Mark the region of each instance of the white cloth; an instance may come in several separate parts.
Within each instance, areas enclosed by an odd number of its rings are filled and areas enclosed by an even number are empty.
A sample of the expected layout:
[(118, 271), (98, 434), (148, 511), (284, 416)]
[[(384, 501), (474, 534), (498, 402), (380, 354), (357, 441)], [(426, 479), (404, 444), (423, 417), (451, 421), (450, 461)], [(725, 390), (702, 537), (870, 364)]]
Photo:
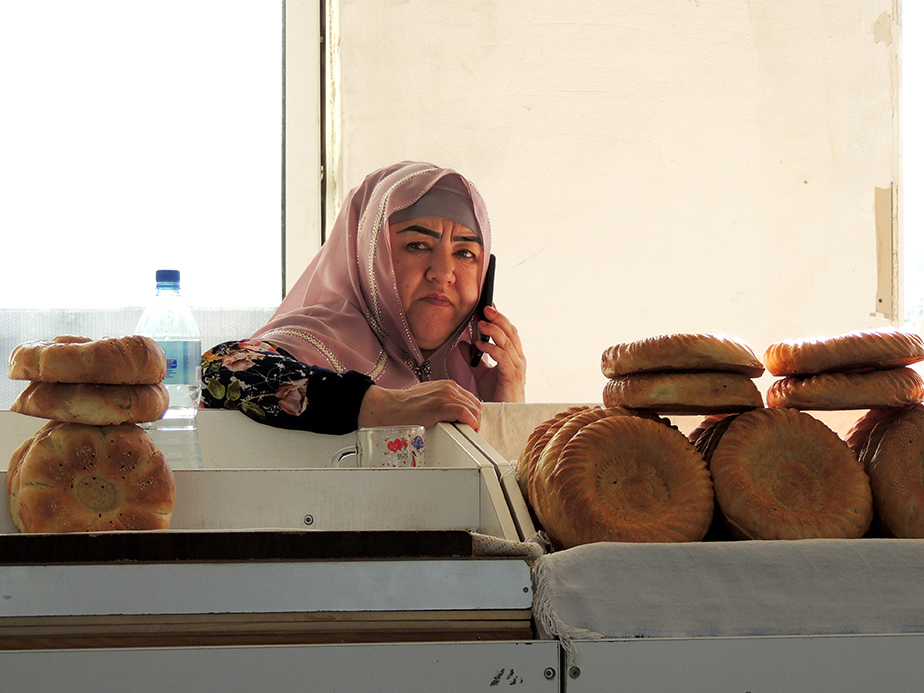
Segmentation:
[(898, 633), (924, 632), (924, 540), (871, 539), (714, 542), (679, 544), (632, 544), (604, 543), (585, 545), (539, 557), (534, 566), (534, 616), (543, 630), (561, 640), (567, 652), (573, 654), (573, 640), (611, 638)]
[(548, 544), (540, 534), (528, 538), (523, 542), (517, 542), (479, 533), (471, 532), (474, 556), (521, 556), (531, 564), (548, 551)]

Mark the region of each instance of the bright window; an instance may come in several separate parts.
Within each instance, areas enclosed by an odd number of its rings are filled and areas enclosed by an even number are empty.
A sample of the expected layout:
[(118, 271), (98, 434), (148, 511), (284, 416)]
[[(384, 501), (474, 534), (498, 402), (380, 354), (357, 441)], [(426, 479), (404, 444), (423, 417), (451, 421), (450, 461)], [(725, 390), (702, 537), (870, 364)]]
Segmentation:
[[(283, 3), (242, 0), (171, 0), (155, 3), (114, 0), (0, 2), (0, 213), (3, 247), (0, 281), (0, 348), (7, 355), (18, 342), (79, 333), (93, 338), (132, 332), (144, 304), (154, 292), (154, 272), (159, 268), (181, 269), (183, 292), (197, 316), (205, 348), (228, 338), (246, 337), (265, 320), (282, 296)], [(23, 384), (2, 380), (0, 408), (7, 408)]]

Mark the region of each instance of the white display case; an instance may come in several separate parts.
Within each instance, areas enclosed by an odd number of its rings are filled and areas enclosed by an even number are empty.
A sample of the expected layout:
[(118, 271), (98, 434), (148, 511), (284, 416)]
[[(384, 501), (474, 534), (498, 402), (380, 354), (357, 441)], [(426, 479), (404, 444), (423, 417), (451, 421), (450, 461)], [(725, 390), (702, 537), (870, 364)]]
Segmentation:
[[(246, 683), (262, 677), (270, 690), (305, 690), (305, 680), (313, 680), (312, 690), (368, 690), (372, 680), (391, 689), (471, 690), (472, 681), (515, 683), (525, 690), (558, 690), (558, 643), (535, 641), (531, 623), (532, 588), (529, 565), (523, 556), (491, 554), (484, 545), (513, 546), (524, 538), (511, 512), (497, 467), (457, 427), (441, 424), (427, 431), (427, 466), (415, 469), (334, 468), (329, 461), (353, 436), (326, 436), (262, 427), (236, 412), (206, 411), (199, 416), (204, 470), (176, 470), (177, 502), (170, 531), (23, 536), (14, 530), (3, 493), (0, 507), (0, 669), (17, 690), (66, 686), (72, 673), (80, 670), (95, 690), (118, 690), (116, 671), (149, 670), (151, 678), (134, 690), (188, 689), (197, 677), (208, 676), (225, 690), (255, 690)], [(0, 452), (6, 456), (45, 422), (4, 411), (0, 415)], [(335, 679), (316, 678), (321, 669), (337, 673)]]

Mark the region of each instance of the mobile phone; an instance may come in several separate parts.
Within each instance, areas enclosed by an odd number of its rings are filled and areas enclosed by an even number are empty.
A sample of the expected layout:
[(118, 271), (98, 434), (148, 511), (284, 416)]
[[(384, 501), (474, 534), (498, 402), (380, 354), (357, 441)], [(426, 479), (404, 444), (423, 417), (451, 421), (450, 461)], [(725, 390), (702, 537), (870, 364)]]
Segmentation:
[[(489, 259), (483, 287), (481, 292), (480, 299), (475, 311), (476, 321), (474, 327), (474, 342), (480, 338), (489, 339), (480, 335), (477, 325), (477, 321), (485, 319), (484, 308), (493, 305), (494, 282), (496, 261), (495, 256), (491, 253)], [(475, 367), (480, 363), (483, 353), (473, 346), (473, 351), (470, 363), (471, 367)]]

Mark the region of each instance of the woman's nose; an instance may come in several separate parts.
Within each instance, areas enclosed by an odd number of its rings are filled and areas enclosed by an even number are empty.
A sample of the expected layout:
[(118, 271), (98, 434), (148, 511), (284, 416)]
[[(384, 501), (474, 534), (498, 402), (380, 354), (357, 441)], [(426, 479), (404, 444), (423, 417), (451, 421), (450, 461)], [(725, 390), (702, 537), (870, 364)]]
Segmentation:
[(451, 253), (438, 251), (431, 255), (431, 262), (427, 270), (427, 280), (443, 283), (453, 283), (455, 276), (454, 271), (454, 267)]

